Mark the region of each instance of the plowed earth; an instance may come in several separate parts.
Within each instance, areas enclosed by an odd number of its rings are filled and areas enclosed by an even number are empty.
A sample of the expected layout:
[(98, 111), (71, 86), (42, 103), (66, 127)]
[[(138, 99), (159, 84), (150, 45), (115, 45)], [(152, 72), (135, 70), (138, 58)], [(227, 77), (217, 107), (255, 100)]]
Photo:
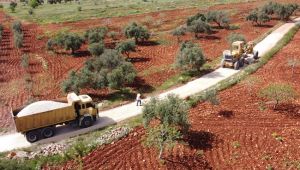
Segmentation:
[[(143, 147), (141, 140), (144, 133), (143, 128), (137, 128), (128, 136), (112, 144), (97, 149), (83, 158), (83, 169), (264, 169), (268, 168), (281, 169), (295, 169), (299, 168), (300, 162), (300, 128), (300, 111), (299, 100), (284, 104), (280, 104), (275, 111), (272, 106), (273, 103), (267, 102), (264, 108), (261, 103), (262, 99), (257, 96), (260, 89), (274, 82), (281, 82), (290, 84), (296, 89), (299, 94), (300, 90), (300, 67), (296, 67), (294, 75), (291, 74), (292, 70), (287, 63), (288, 59), (294, 58), (300, 61), (300, 32), (298, 32), (291, 42), (278, 53), (268, 63), (247, 79), (236, 85), (219, 93), (220, 105), (214, 106), (208, 103), (200, 103), (194, 108), (190, 110), (189, 116), (191, 124), (191, 131), (185, 141), (188, 145), (178, 145), (172, 150), (166, 153), (162, 156), (166, 159), (165, 164), (160, 164), (157, 160), (157, 151)], [(70, 162), (65, 165), (56, 169), (71, 169), (76, 167), (77, 163)], [(250, 78), (256, 81), (250, 85), (244, 82)], [(204, 151), (202, 157), (200, 149)]]
[[(3, 11), (0, 11), (0, 19), (5, 27), (3, 40), (0, 44), (0, 111), (0, 127), (9, 128), (12, 126), (10, 113), (10, 106), (14, 109), (26, 105), (29, 101), (47, 99), (53, 99), (66, 96), (60, 90), (61, 82), (65, 79), (71, 70), (79, 70), (90, 56), (85, 45), (77, 52), (77, 57), (71, 57), (69, 53), (50, 53), (45, 50), (45, 46), (47, 39), (47, 32), (55, 32), (63, 28), (69, 28), (74, 31), (83, 31), (89, 28), (99, 26), (107, 26), (112, 30), (121, 32), (122, 27), (131, 21), (136, 20), (145, 24), (147, 19), (152, 18), (149, 27), (154, 36), (153, 40), (162, 40), (161, 44), (150, 43), (138, 46), (137, 51), (129, 55), (131, 60), (139, 73), (138, 80), (133, 84), (139, 88), (149, 88), (159, 86), (169, 78), (179, 72), (179, 71), (170, 67), (174, 61), (178, 48), (177, 39), (170, 35), (168, 31), (184, 23), (187, 17), (198, 12), (198, 9), (183, 9), (181, 10), (176, 10), (123, 17), (107, 19), (98, 19), (82, 21), (72, 23), (54, 24), (40, 26), (32, 23), (23, 23), (24, 39), (24, 47), (18, 50), (13, 46), (13, 34), (10, 28), (13, 19), (5, 15)], [(209, 61), (218, 57), (224, 49), (229, 48), (225, 37), (232, 32), (238, 32), (244, 34), (248, 40), (253, 40), (266, 32), (279, 21), (273, 20), (264, 27), (255, 27), (244, 19), (246, 14), (261, 3), (261, 2), (242, 3), (231, 5), (222, 5), (213, 7), (210, 9), (220, 9), (229, 10), (231, 20), (233, 24), (239, 25), (240, 29), (236, 30), (223, 30), (217, 29), (214, 34), (193, 41), (199, 43)], [(28, 68), (21, 68), (21, 57), (24, 53), (28, 53), (30, 57), (30, 64)], [(108, 90), (92, 90), (86, 92), (98, 94), (100, 100), (106, 98)], [(193, 39), (193, 36), (188, 34), (182, 40)]]

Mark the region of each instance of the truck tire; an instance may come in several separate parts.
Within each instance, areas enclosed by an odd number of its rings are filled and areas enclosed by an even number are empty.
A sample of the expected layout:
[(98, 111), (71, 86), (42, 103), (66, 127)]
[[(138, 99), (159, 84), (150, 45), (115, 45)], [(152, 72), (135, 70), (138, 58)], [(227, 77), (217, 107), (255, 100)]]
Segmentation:
[(39, 135), (38, 131), (33, 130), (33, 131), (26, 132), (26, 137), (27, 141), (31, 143), (35, 142), (39, 140)]
[(86, 116), (82, 118), (80, 122), (80, 127), (83, 128), (89, 127), (93, 125), (93, 120), (91, 116)]
[(236, 61), (234, 64), (234, 69), (237, 70), (239, 69), (239, 61)]
[(42, 129), (41, 133), (44, 138), (49, 138), (53, 136), (54, 136), (55, 132), (54, 128), (52, 127), (47, 127), (43, 129)]
[(223, 58), (221, 62), (221, 67), (224, 68), (225, 66), (225, 60)]

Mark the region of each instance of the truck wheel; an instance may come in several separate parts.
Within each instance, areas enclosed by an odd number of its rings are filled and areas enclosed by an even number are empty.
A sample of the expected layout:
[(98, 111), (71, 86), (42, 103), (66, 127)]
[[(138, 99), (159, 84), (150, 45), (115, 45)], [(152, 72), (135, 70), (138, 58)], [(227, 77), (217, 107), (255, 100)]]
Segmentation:
[(50, 127), (47, 127), (43, 129), (41, 133), (44, 138), (49, 138), (53, 136), (54, 136), (55, 132), (54, 134), (54, 128)]
[(221, 67), (224, 68), (225, 66), (225, 60), (223, 58), (221, 62)]
[(88, 116), (85, 117), (81, 120), (80, 127), (84, 128), (92, 126), (93, 122), (92, 117)]
[(239, 69), (239, 61), (236, 61), (234, 64), (234, 69), (237, 70)]
[(28, 142), (32, 143), (37, 141), (38, 139), (39, 141), (39, 133), (36, 131), (30, 131), (26, 133), (26, 138)]

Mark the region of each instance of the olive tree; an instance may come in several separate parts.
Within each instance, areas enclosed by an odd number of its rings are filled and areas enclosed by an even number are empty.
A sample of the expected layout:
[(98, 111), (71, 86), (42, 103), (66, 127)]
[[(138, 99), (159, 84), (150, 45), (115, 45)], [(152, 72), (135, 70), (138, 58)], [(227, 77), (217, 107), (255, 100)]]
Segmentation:
[(268, 15), (272, 15), (276, 13), (275, 12), (280, 4), (276, 2), (271, 1), (271, 2), (266, 3), (261, 9), (262, 12)]
[(196, 15), (189, 17), (188, 18), (186, 22), (187, 26), (191, 26), (192, 25), (192, 21), (193, 22), (200, 19), (202, 21), (206, 21), (206, 16), (205, 15), (201, 13), (197, 13)]
[(200, 19), (193, 21), (189, 27), (188, 25), (188, 29), (189, 31), (194, 33), (195, 37), (195, 38), (199, 38), (199, 34), (203, 33), (210, 34), (212, 30), (211, 29), (210, 25), (205, 21), (203, 21)]
[[(66, 80), (63, 85), (63, 91), (66, 92), (71, 89), (71, 90), (75, 89), (74, 87), (79, 88), (77, 89), (86, 88), (99, 89), (108, 87), (114, 89), (121, 89), (124, 85), (129, 84), (133, 82), (136, 76), (136, 72), (132, 64), (128, 62), (122, 57), (118, 51), (114, 50), (106, 49), (103, 54), (98, 57), (92, 58), (85, 63), (85, 65), (79, 73), (73, 75), (73, 79), (72, 77)], [(69, 79), (74, 81), (68, 81)]]
[(252, 11), (251, 11), (247, 17), (246, 18), (247, 21), (252, 21), (252, 23), (255, 23), (260, 26), (261, 25), (264, 23), (269, 22), (271, 19), (268, 14), (260, 10), (256, 9)]
[(147, 28), (143, 26), (139, 25), (135, 22), (132, 23), (125, 27), (124, 32), (124, 33), (127, 38), (134, 38), (136, 43), (138, 44), (140, 42), (144, 42), (144, 41), (149, 39), (150, 38), (150, 34)]
[(85, 32), (84, 36), (88, 42), (90, 44), (95, 43), (99, 43), (97, 42), (103, 41), (108, 31), (109, 30), (105, 27), (97, 27), (99, 28), (94, 28), (90, 29)]
[(75, 33), (59, 33), (52, 39), (48, 40), (46, 44), (46, 48), (49, 50), (53, 50), (54, 48), (52, 47), (57, 46), (66, 50), (71, 50), (71, 53), (74, 54), (76, 50), (80, 49), (81, 45), (84, 43), (84, 39), (82, 37)]
[(144, 142), (146, 146), (150, 147), (154, 147), (158, 149), (159, 153), (158, 158), (162, 160), (162, 154), (164, 150), (173, 147), (176, 143), (177, 140), (181, 138), (187, 133), (190, 126), (188, 119), (188, 113), (189, 105), (185, 101), (181, 99), (177, 96), (173, 94), (170, 94), (164, 99), (153, 98), (144, 106), (143, 111), (143, 123), (146, 130), (146, 137)]
[(71, 71), (69, 74), (68, 78), (64, 81), (63, 80), (62, 87), (62, 91), (65, 92), (72, 92), (79, 93), (80, 86), (79, 83), (80, 78), (76, 73), (75, 71)]
[(89, 44), (88, 49), (89, 52), (94, 56), (99, 56), (103, 53), (105, 48), (103, 42), (101, 41), (97, 43), (95, 43)]
[(283, 4), (279, 5), (278, 5), (275, 11), (275, 12), (277, 15), (281, 20), (285, 20), (285, 21), (289, 20), (290, 16), (298, 9), (299, 5), (297, 4), (287, 4), (281, 5)]
[(288, 84), (282, 83), (274, 83), (270, 84), (266, 87), (260, 90), (259, 94), (262, 98), (266, 98), (274, 102), (273, 108), (276, 109), (279, 103), (286, 102), (296, 98), (297, 97), (296, 92), (292, 86)]
[(220, 28), (229, 28), (230, 22), (230, 20), (227, 14), (225, 13), (227, 12), (221, 11), (209, 11), (206, 15), (207, 22), (211, 23), (212, 22), (216, 23)]
[(175, 64), (178, 67), (184, 70), (190, 71), (194, 71), (195, 70), (199, 71), (201, 67), (205, 62), (205, 57), (201, 49), (197, 45), (192, 43), (193, 42), (184, 42), (186, 43), (182, 43), (179, 51), (176, 57)]
[(186, 31), (186, 28), (182, 26), (176, 28), (172, 31), (172, 35), (177, 37), (177, 41), (179, 44), (180, 40), (180, 37), (184, 35), (185, 35)]
[(228, 37), (227, 35), (227, 40), (230, 45), (234, 42), (237, 41), (242, 41), (246, 42), (245, 36), (243, 34), (237, 33), (231, 33)]
[(127, 57), (128, 58), (129, 58), (129, 54), (130, 52), (134, 52), (136, 48), (136, 46), (135, 42), (131, 40), (126, 40), (128, 41), (121, 42), (117, 44), (115, 49), (121, 53), (126, 55)]

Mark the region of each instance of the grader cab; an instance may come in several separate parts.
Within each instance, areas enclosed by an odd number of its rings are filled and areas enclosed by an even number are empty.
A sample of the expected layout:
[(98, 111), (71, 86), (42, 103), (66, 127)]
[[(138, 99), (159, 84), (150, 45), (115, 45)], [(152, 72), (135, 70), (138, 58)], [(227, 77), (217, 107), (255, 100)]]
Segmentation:
[(245, 64), (250, 64), (254, 62), (254, 61), (258, 59), (258, 52), (253, 50), (254, 46), (253, 42), (249, 42), (246, 46), (244, 41), (236, 41), (232, 43), (231, 51), (229, 50), (225, 50), (223, 53), (223, 57), (221, 63), (221, 67), (232, 67), (237, 70)]

